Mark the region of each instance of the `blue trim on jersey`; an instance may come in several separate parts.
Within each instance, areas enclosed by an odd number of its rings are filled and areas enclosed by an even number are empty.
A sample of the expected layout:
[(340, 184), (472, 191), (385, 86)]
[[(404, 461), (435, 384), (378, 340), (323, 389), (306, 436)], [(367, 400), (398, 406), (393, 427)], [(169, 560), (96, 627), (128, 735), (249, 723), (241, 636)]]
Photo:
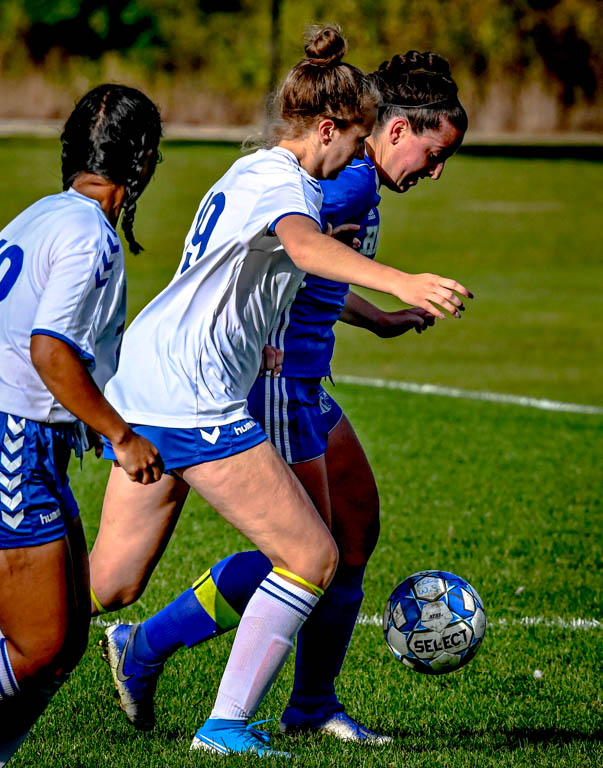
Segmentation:
[[(344, 307), (350, 285), (307, 274), (292, 304), (282, 315), (268, 342), (284, 350), (283, 376), (309, 378), (329, 375), (335, 339), (333, 328)], [(380, 201), (378, 190), (378, 179), (375, 166), (367, 156), (363, 160), (357, 159), (344, 169), (335, 180), (320, 181), (324, 197), (321, 212), (321, 223), (324, 231), (328, 223), (335, 227), (345, 223), (356, 223), (361, 228), (353, 235), (361, 241), (360, 252), (370, 258), (374, 257), (377, 249), (379, 226), (378, 205)]]
[(90, 370), (94, 370), (96, 363), (94, 356), (86, 352), (74, 342), (72, 340), (65, 336), (56, 332), (45, 329), (36, 328), (31, 331), (31, 336), (38, 335), (46, 335), (62, 341), (72, 348), (90, 369)]
[(309, 214), (296, 211), (291, 211), (293, 212), (284, 213), (277, 217), (268, 228), (269, 232), (274, 232), (275, 227), (278, 222), (285, 217), (294, 215), (306, 217), (317, 223), (320, 229), (322, 224), (314, 217)]
[[(235, 455), (256, 446), (266, 440), (267, 436), (257, 422), (249, 417), (229, 424), (199, 428), (176, 428), (137, 424), (131, 425), (133, 430), (153, 443), (160, 453), (167, 471), (179, 469)], [(110, 442), (105, 437), (104, 458), (116, 461), (116, 455)]]

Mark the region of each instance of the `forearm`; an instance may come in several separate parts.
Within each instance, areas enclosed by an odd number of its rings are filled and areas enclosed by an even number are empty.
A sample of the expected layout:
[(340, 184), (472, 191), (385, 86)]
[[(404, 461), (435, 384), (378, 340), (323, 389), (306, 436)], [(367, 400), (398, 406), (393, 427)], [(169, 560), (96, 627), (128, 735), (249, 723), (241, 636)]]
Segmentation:
[(380, 320), (383, 313), (378, 307), (363, 298), (354, 292), (350, 291), (347, 296), (344, 308), (339, 318), (339, 320), (349, 325), (366, 329), (374, 333), (378, 332)]
[(275, 231), (288, 255), (299, 269), (326, 279), (357, 285), (390, 294), (407, 304), (421, 307), (437, 317), (445, 317), (439, 307), (457, 318), (464, 307), (457, 293), (471, 298), (471, 293), (463, 286), (454, 280), (427, 273), (413, 275), (367, 258), (333, 238), (322, 234), (316, 222), (304, 216), (292, 215), (280, 219), (275, 226)]
[(81, 360), (70, 346), (63, 341), (42, 334), (32, 336), (30, 347), (32, 362), (47, 388), (66, 409), (97, 432), (104, 435), (115, 444), (119, 444), (126, 440), (131, 431), (129, 426), (104, 397)]
[(399, 282), (408, 276), (406, 273), (370, 259), (335, 239), (317, 232), (307, 234), (303, 241), (294, 249), (285, 248), (298, 268), (306, 272), (331, 280), (348, 283), (375, 290), (396, 295)]

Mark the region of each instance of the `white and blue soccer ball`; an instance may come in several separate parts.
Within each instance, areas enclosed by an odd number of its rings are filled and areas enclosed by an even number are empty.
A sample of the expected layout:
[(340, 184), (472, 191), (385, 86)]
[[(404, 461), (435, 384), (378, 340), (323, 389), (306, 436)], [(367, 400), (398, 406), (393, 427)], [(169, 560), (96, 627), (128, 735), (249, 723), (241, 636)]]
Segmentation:
[(444, 674), (462, 667), (473, 658), (483, 639), (486, 628), (486, 616), (482, 600), (477, 592), (467, 581), (452, 573), (436, 570), (415, 573), (403, 581), (394, 589), (386, 605), (383, 621), (385, 640), (396, 658), (415, 671), (427, 674)]

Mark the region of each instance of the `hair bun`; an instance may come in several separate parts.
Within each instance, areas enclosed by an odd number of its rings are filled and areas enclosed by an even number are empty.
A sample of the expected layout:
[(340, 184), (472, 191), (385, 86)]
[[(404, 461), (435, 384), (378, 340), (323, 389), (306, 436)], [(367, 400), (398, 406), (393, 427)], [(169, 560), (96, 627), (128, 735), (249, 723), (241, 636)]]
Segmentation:
[(309, 61), (314, 64), (323, 66), (336, 65), (340, 63), (347, 50), (347, 42), (341, 33), (339, 27), (331, 25), (324, 27), (315, 26), (310, 28), (309, 34), (306, 41), (305, 50), (306, 56)]

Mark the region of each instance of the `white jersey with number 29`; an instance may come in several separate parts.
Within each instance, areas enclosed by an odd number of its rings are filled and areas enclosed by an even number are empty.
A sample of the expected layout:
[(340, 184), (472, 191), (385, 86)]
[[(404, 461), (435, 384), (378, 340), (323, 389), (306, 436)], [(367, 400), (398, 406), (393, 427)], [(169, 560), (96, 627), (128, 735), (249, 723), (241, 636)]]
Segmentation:
[(188, 428), (228, 424), (248, 416), (246, 397), (259, 371), (262, 349), (273, 326), (296, 293), (304, 275), (288, 257), (273, 230), (277, 220), (292, 214), (307, 215), (320, 225), (321, 187), (301, 166), (292, 151), (277, 147), (240, 158), (203, 198), (185, 242), (182, 260), (172, 281), (135, 319), (125, 334), (119, 371), (105, 391), (108, 398), (129, 423)]

